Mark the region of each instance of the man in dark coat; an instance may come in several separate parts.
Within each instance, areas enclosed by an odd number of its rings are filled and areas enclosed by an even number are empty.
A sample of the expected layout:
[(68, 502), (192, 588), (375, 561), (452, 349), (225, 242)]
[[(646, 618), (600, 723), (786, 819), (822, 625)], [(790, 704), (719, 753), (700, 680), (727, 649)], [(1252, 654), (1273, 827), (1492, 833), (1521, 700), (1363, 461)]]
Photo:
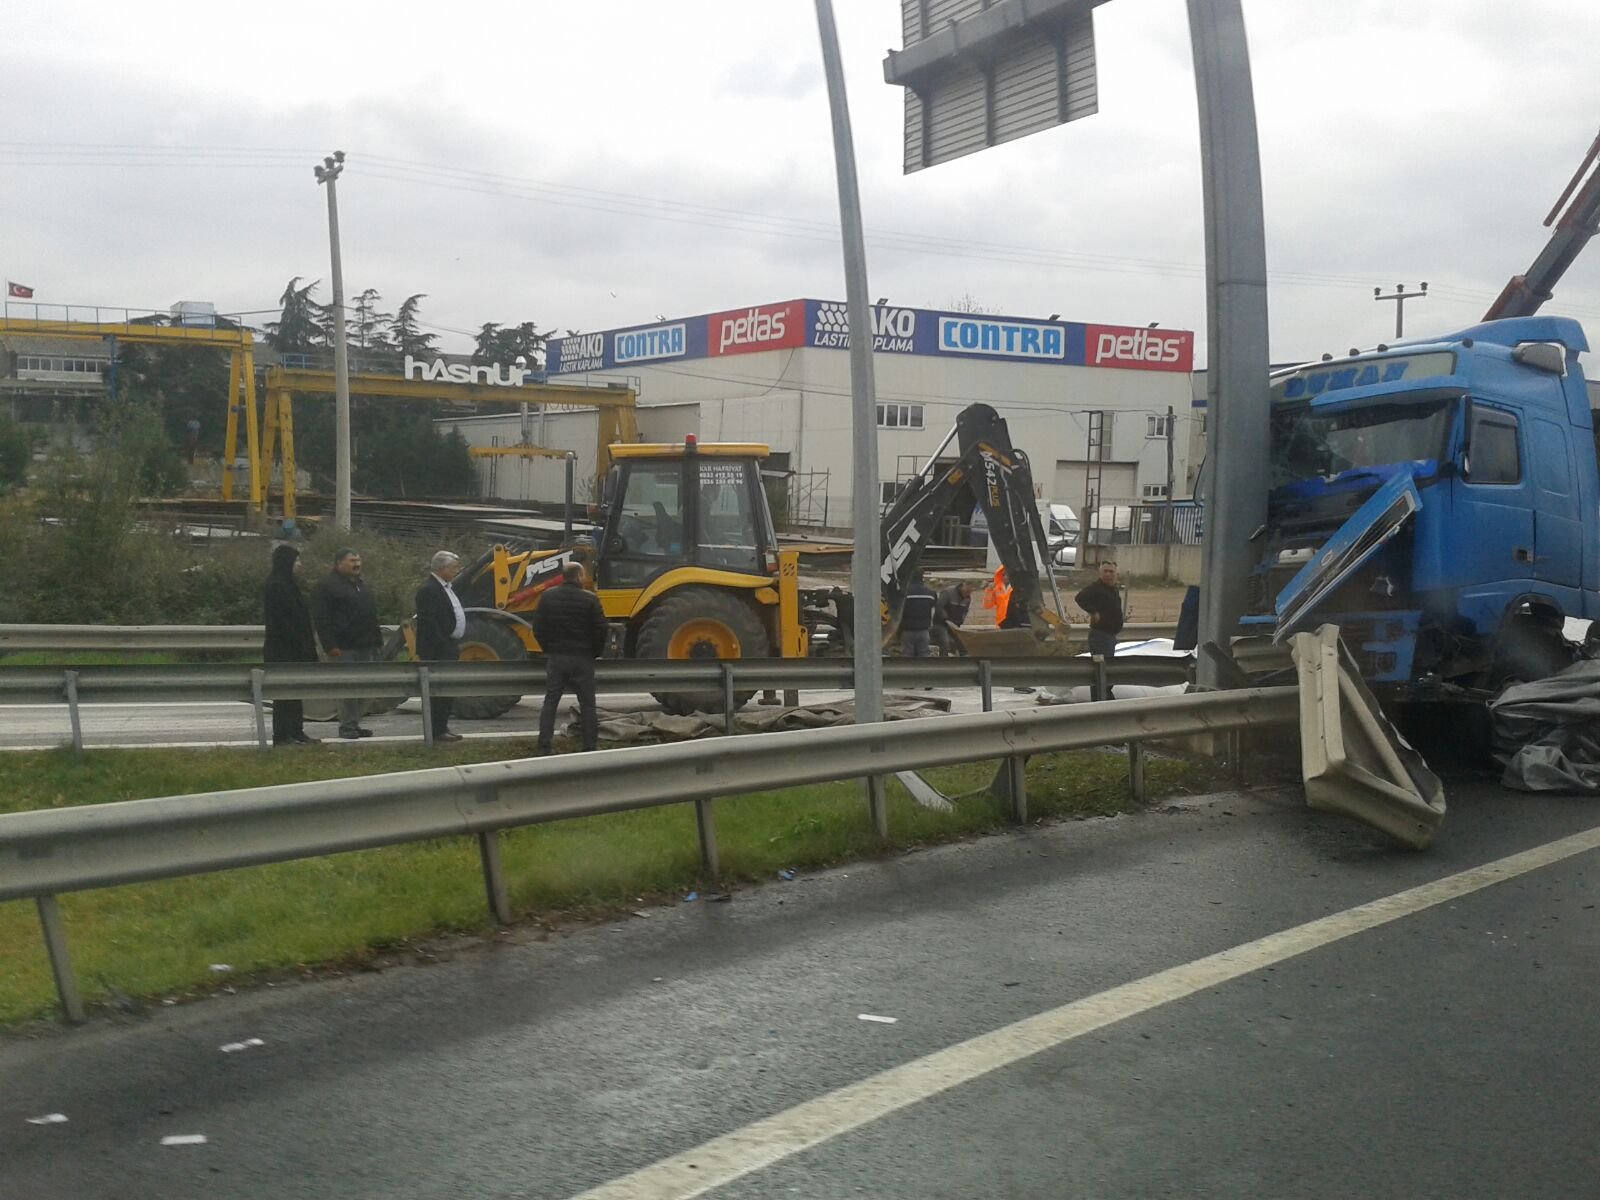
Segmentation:
[[(332, 571), (316, 586), (312, 596), (312, 612), (318, 637), (329, 659), (341, 663), (374, 662), (380, 657), (383, 641), (374, 599), (363, 581), (361, 555), (354, 548), (344, 547), (335, 552)], [(366, 704), (362, 698), (339, 701), (340, 736), (349, 739), (371, 736), (371, 731), (359, 725)]]
[[(417, 591), (415, 597), (415, 630), (417, 658), (426, 662), (450, 662), (459, 659), (458, 643), (465, 631), (465, 612), (451, 585), (460, 570), (460, 558), (452, 552), (440, 551), (432, 557), (429, 574)], [(453, 742), (462, 740), (461, 735), (451, 732), (448, 726), (452, 703), (450, 698), (430, 695), (431, 723), (435, 742)]]
[(933, 625), (930, 631), (934, 644), (939, 645), (942, 656), (950, 656), (962, 652), (952, 630), (965, 624), (970, 608), (973, 586), (969, 581), (961, 581), (956, 584), (941, 590), (937, 595)]
[(534, 634), (547, 658), (548, 684), (540, 719), (538, 751), (542, 756), (551, 753), (556, 715), (563, 695), (570, 689), (578, 698), (583, 750), (597, 749), (597, 722), (594, 661), (603, 655), (609, 630), (599, 599), (585, 588), (585, 572), (581, 563), (569, 562), (563, 572), (563, 582), (543, 595), (531, 618)]
[(933, 624), (937, 598), (935, 594), (925, 583), (919, 574), (908, 587), (902, 605), (900, 624), (901, 638), (901, 655), (907, 657), (931, 657), (930, 631)]
[(1120, 592), (1117, 586), (1117, 567), (1115, 562), (1105, 561), (1099, 564), (1098, 578), (1077, 594), (1074, 603), (1089, 616), (1088, 645), (1090, 654), (1110, 658), (1116, 654), (1117, 636), (1124, 624)]
[[(290, 545), (279, 545), (273, 549), (270, 572), (262, 589), (265, 632), (262, 657), (264, 663), (317, 662), (317, 649), (309, 609), (298, 584), (304, 568), (298, 549)], [(272, 706), (273, 742), (275, 746), (313, 743), (318, 740), (305, 734), (303, 727), (303, 702), (297, 699), (277, 699)]]

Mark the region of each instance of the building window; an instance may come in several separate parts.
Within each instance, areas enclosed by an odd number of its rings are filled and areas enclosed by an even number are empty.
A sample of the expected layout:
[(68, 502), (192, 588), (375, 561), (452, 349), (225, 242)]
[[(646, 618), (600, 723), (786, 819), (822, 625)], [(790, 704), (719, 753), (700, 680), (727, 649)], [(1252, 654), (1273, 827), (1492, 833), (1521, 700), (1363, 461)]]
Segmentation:
[(920, 429), (924, 428), (924, 407), (919, 404), (893, 403), (879, 403), (877, 407), (877, 423), (879, 428), (897, 428)]
[(73, 358), (58, 358), (28, 355), (19, 355), (17, 361), (18, 371), (23, 370), (53, 373), (102, 373), (106, 365), (104, 361)]
[(1207, 433), (1208, 423), (1207, 414), (1202, 413), (1197, 417), (1198, 423), (1198, 431), (1202, 436)]
[(1167, 495), (1167, 489), (1165, 485), (1159, 485), (1147, 484), (1142, 487), (1142, 497), (1147, 500), (1158, 499), (1164, 499)]
[(1168, 417), (1164, 415), (1148, 415), (1147, 420), (1147, 438), (1164, 438), (1168, 436)]

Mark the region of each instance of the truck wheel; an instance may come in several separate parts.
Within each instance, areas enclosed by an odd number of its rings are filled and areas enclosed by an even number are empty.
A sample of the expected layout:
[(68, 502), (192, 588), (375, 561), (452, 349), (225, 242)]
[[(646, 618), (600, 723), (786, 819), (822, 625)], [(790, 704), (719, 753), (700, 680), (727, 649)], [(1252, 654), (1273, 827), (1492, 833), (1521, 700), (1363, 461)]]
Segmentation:
[[(527, 650), (513, 631), (503, 622), (469, 614), (459, 650), (460, 661), (490, 661), (523, 662), (527, 660)], [(453, 716), (466, 720), (485, 720), (497, 717), (508, 711), (520, 701), (521, 695), (456, 697), (452, 707)]]
[[(637, 658), (722, 660), (767, 657), (770, 652), (767, 634), (749, 603), (725, 590), (702, 587), (688, 587), (677, 590), (654, 606), (639, 631), (634, 652)], [(654, 693), (655, 698), (669, 714), (682, 715), (697, 711), (721, 712), (724, 700), (719, 690), (676, 693)], [(741, 706), (755, 693), (753, 689), (735, 693), (736, 704)]]

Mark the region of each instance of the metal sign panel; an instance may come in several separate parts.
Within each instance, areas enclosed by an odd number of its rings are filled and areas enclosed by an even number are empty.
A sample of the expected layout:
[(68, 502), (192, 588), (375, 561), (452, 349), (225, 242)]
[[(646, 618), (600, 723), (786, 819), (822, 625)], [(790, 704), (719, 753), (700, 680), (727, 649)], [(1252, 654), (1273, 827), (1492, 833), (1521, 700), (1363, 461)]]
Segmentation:
[(884, 64), (886, 82), (905, 87), (905, 169), (906, 174), (1097, 112), (1098, 99), (1092, 9), (1104, 0), (902, 0), (904, 49), (890, 52)]

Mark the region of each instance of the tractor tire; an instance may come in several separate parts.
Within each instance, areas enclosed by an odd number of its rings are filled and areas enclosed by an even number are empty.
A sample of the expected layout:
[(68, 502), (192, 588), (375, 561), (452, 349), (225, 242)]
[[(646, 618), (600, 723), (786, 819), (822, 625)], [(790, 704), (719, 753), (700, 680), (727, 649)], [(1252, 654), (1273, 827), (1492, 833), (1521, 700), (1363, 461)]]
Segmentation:
[[(771, 653), (766, 632), (750, 604), (730, 591), (706, 587), (684, 587), (657, 603), (643, 622), (636, 639), (634, 658), (728, 660), (766, 657)], [(722, 711), (723, 697), (720, 690), (653, 694), (664, 710), (675, 715)], [(735, 693), (736, 706), (742, 706), (754, 693), (754, 689)]]
[[(505, 622), (476, 615), (468, 615), (464, 633), (459, 646), (459, 661), (497, 661), (522, 662), (528, 659), (527, 649)], [(498, 696), (464, 696), (454, 698), (451, 715), (462, 720), (489, 720), (504, 714), (522, 700), (520, 695)]]
[[(338, 702), (329, 700), (309, 700), (303, 704), (304, 720), (322, 722), (331, 722), (338, 719)], [(379, 655), (379, 662), (409, 661), (409, 651), (405, 641), (403, 627), (389, 635)], [(365, 702), (362, 712), (363, 716), (375, 716), (394, 711), (403, 701), (373, 699)]]

